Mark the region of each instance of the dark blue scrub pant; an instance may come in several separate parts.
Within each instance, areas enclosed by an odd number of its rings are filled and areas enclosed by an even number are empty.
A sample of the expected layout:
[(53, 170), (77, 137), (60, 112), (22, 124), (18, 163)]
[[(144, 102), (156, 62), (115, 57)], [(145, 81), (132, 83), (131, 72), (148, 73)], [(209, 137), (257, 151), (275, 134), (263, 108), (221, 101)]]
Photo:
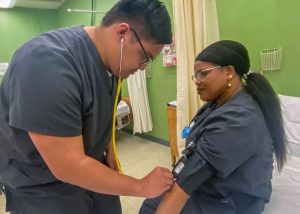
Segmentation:
[(56, 195), (58, 194), (51, 194), (44, 195), (40, 192), (30, 191), (30, 189), (21, 192), (19, 191), (17, 192), (11, 189), (5, 188), (5, 193), (7, 201), (7, 211), (9, 211), (13, 214), (103, 214), (122, 214), (121, 205), (119, 196), (116, 196), (100, 194), (89, 191), (73, 191), (69, 189), (63, 192), (66, 194)]

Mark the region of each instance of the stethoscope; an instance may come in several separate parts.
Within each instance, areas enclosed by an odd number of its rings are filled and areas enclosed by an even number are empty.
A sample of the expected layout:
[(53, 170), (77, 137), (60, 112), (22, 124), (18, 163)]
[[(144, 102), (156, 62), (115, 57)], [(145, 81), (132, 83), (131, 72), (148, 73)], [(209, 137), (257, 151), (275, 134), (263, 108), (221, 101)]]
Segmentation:
[(117, 90), (115, 99), (114, 104), (113, 118), (112, 127), (112, 142), (114, 155), (116, 162), (118, 170), (121, 173), (123, 173), (118, 157), (116, 146), (115, 134), (116, 128), (116, 122), (115, 124), (116, 119), (116, 115), (118, 100), (120, 93), (122, 81), (121, 79), (123, 78), (121, 77), (122, 71), (123, 53), (124, 42), (124, 38), (122, 34), (121, 37), (120, 46), (120, 55), (119, 72), (118, 79)]

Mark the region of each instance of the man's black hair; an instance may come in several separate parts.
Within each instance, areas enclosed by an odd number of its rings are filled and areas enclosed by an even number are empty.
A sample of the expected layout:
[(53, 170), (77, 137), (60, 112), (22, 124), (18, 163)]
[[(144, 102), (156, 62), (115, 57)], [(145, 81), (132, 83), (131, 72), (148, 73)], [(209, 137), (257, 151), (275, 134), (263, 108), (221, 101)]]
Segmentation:
[(152, 40), (158, 44), (170, 44), (172, 41), (171, 23), (169, 14), (165, 6), (161, 1), (157, 0), (121, 0), (112, 7), (110, 11), (107, 12), (102, 21), (102, 25), (109, 26), (117, 22), (125, 22), (129, 24), (131, 28), (135, 29), (141, 37), (146, 40)]

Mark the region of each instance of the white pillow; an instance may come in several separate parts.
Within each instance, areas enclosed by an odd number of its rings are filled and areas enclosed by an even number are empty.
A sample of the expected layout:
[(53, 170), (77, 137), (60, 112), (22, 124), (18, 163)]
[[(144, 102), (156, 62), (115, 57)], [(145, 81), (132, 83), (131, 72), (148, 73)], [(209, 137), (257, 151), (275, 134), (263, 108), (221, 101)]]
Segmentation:
[(287, 140), (289, 143), (300, 144), (300, 98), (298, 97), (287, 96), (283, 95), (279, 95), (280, 100), (281, 104), (283, 119), (286, 136)]

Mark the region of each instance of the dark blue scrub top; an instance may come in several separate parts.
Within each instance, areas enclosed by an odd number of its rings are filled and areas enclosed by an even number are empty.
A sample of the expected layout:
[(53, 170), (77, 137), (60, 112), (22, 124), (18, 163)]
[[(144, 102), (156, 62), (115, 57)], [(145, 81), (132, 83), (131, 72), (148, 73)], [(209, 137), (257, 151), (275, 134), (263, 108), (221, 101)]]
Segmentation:
[[(218, 107), (216, 103), (208, 103), (200, 109), (191, 124), (191, 131), (186, 141), (187, 144), (191, 141), (197, 142), (197, 154), (211, 165), (216, 170), (216, 174), (198, 187), (191, 195), (182, 213), (200, 213), (207, 214), (218, 213), (227, 214), (231, 213), (252, 214), (261, 213), (264, 207), (265, 203), (269, 201), (272, 189), (271, 182), (273, 167), (273, 153), (272, 140), (267, 128), (264, 118), (260, 109), (255, 100), (243, 89), (223, 105)], [(191, 171), (195, 169), (192, 160), (185, 170)], [(182, 188), (188, 191), (186, 184)]]
[[(49, 186), (59, 182), (52, 174), (39, 154), (28, 135), (29, 131), (55, 136), (74, 136), (83, 135), (84, 148), (86, 155), (102, 161), (104, 150), (110, 141), (112, 122), (113, 106), (116, 90), (116, 82), (114, 78), (111, 80), (94, 44), (82, 27), (72, 27), (51, 31), (41, 35), (29, 41), (16, 51), (9, 67), (2, 82), (0, 92), (0, 181), (9, 188), (23, 190), (27, 188), (31, 188), (43, 186), (44, 190)], [(58, 146), (53, 141), (53, 146)], [(59, 194), (59, 188), (55, 191)]]

